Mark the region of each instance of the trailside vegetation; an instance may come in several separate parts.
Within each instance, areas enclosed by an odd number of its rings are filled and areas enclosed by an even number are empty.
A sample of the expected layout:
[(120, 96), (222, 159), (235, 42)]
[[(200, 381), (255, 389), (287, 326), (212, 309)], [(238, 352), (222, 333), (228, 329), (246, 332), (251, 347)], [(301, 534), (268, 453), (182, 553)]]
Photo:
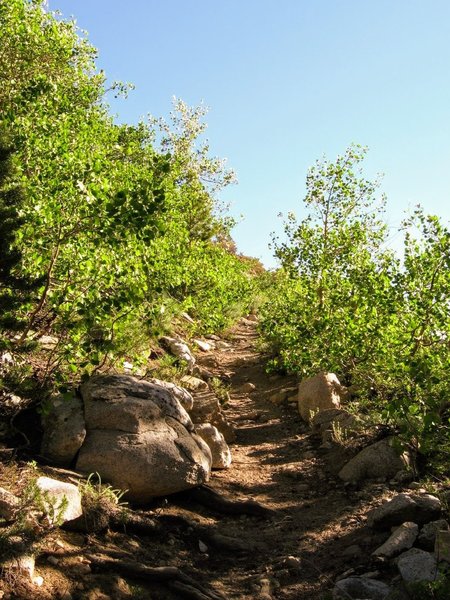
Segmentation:
[(193, 109), (176, 100), (170, 123), (152, 119), (133, 125), (114, 123), (106, 99), (108, 93), (126, 94), (128, 86), (117, 83), (108, 89), (105, 76), (95, 65), (96, 51), (74, 23), (50, 12), (40, 0), (11, 0), (0, 4), (0, 125), (7, 130), (14, 156), (1, 156), (11, 164), (7, 182), (1, 181), (1, 211), (9, 210), (15, 222), (3, 242), (10, 258), (1, 281), (2, 298), (17, 288), (18, 282), (38, 282), (23, 301), (10, 305), (11, 317), (22, 327), (5, 327), (2, 340), (15, 353), (44, 335), (51, 336), (53, 347), (39, 367), (45, 378), (56, 378), (61, 383), (73, 373), (88, 372), (137, 355), (148, 346), (149, 336), (160, 333), (172, 316), (187, 310), (197, 321), (197, 328), (205, 332), (225, 327), (251, 303), (252, 279), (248, 265), (220, 243), (234, 223), (218, 209), (217, 192), (234, 178), (221, 161), (209, 156), (209, 147), (199, 142), (205, 128), (203, 108)]
[(304, 203), (309, 214), (299, 223), (293, 214), (287, 217), (284, 240), (274, 239), (273, 247), (282, 267), (273, 275), (269, 298), (262, 310), (261, 331), (272, 353), (270, 367), (298, 374), (302, 379), (322, 370), (334, 372), (354, 392), (354, 406), (378, 421), (389, 423), (398, 430), (405, 440), (430, 459), (443, 459), (450, 450), (449, 406), (450, 386), (447, 375), (450, 364), (450, 230), (435, 216), (428, 216), (419, 208), (403, 223), (404, 249), (401, 259), (387, 248), (387, 227), (383, 220), (384, 196), (378, 192), (379, 182), (368, 181), (359, 169), (367, 150), (358, 146), (352, 146), (334, 162), (318, 161), (308, 172), (306, 183), (307, 191)]

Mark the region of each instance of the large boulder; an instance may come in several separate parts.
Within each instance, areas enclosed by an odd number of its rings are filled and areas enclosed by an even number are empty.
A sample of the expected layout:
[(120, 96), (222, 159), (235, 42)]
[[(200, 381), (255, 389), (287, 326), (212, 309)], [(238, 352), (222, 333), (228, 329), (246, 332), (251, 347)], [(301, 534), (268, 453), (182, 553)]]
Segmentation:
[(343, 467), (339, 473), (339, 477), (345, 482), (358, 483), (366, 479), (384, 479), (391, 478), (399, 472), (408, 467), (411, 461), (407, 454), (398, 450), (397, 445), (394, 438), (385, 438), (365, 448), (354, 457)]
[(188, 414), (170, 388), (159, 383), (143, 381), (124, 375), (106, 375), (93, 377), (80, 387), (84, 402), (87, 434), (78, 457), (76, 468), (85, 473), (98, 472), (103, 480), (122, 490), (128, 490), (127, 499), (144, 504), (154, 497), (174, 493), (206, 482), (209, 478), (212, 460), (208, 445), (199, 437), (193, 433), (194, 427)]
[(345, 394), (346, 387), (342, 386), (334, 373), (322, 372), (312, 377), (304, 380), (299, 384), (298, 397), (298, 409), (303, 420), (309, 422), (316, 413), (329, 409), (333, 409), (340, 408), (341, 399)]
[(43, 420), (44, 434), (41, 447), (41, 451), (42, 455), (59, 465), (70, 465), (80, 448), (86, 436), (86, 430), (83, 404), (81, 399), (75, 395), (67, 396), (62, 394), (53, 397), (50, 402), (49, 409), (44, 413)]

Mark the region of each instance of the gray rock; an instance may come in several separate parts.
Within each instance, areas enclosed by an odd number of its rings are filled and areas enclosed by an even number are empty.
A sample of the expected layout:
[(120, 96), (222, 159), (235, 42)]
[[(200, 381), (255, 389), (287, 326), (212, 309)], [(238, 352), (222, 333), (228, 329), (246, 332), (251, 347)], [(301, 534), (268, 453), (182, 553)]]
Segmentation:
[(81, 391), (84, 402), (86, 426), (88, 430), (96, 429), (115, 430), (131, 433), (138, 433), (153, 427), (155, 418), (171, 417), (179, 422), (190, 431), (193, 431), (193, 424), (187, 412), (173, 392), (172, 388), (158, 383), (140, 380), (128, 375), (98, 375), (91, 378), (81, 386)]
[(86, 435), (83, 404), (81, 399), (74, 394), (70, 396), (59, 395), (55, 396), (51, 399), (49, 412), (44, 415), (42, 421), (44, 432), (41, 448), (42, 455), (46, 457), (56, 464), (62, 466), (69, 466), (74, 459), (82, 444)]
[(361, 599), (368, 600), (384, 600), (390, 592), (390, 587), (382, 582), (368, 578), (360, 577), (348, 577), (337, 582), (333, 590), (333, 600), (340, 600)]
[(407, 582), (434, 581), (437, 573), (437, 560), (432, 554), (417, 548), (412, 548), (401, 555), (397, 560), (397, 566), (404, 581)]
[(181, 378), (181, 382), (184, 387), (193, 392), (201, 390), (208, 390), (208, 384), (203, 380), (199, 378), (192, 375), (185, 375)]
[(331, 409), (340, 408), (341, 399), (345, 394), (346, 388), (341, 385), (335, 374), (322, 372), (312, 377), (302, 381), (299, 386), (298, 393), (298, 406), (299, 412), (303, 420), (310, 422), (312, 416), (321, 411)]
[(344, 482), (358, 483), (366, 479), (387, 479), (396, 475), (399, 470), (404, 469), (409, 465), (410, 461), (406, 453), (400, 454), (396, 447), (395, 438), (386, 438), (365, 448), (347, 463), (341, 470), (338, 475)]
[(42, 493), (43, 497), (43, 502), (49, 521), (54, 524), (60, 524), (64, 522), (71, 521), (82, 515), (81, 494), (77, 486), (73, 484), (60, 481), (46, 477), (39, 477), (35, 483)]
[(412, 522), (405, 522), (393, 532), (386, 542), (376, 549), (371, 555), (388, 558), (391, 558), (403, 551), (412, 547), (417, 537), (419, 529), (418, 525)]
[(177, 421), (168, 417), (164, 419), (160, 413), (154, 413), (153, 421), (147, 430), (136, 433), (129, 433), (118, 430), (95, 430), (89, 431), (78, 458), (76, 469), (84, 473), (99, 472), (103, 481), (111, 483), (113, 487), (122, 490), (128, 490), (127, 499), (143, 504), (158, 496), (162, 496), (181, 491), (204, 483), (209, 479), (212, 460), (211, 453), (206, 443), (199, 437), (191, 434)]
[(417, 541), (417, 545), (424, 550), (433, 551), (435, 547), (436, 537), (438, 531), (449, 531), (449, 526), (448, 522), (444, 519), (439, 519), (441, 520), (432, 521), (424, 525), (421, 530), (418, 537)]
[(369, 513), (368, 518), (368, 525), (377, 529), (387, 529), (393, 526), (398, 525), (406, 521), (410, 521), (422, 525), (438, 518), (441, 512), (441, 502), (437, 497), (427, 494), (421, 495), (400, 493), (389, 501)]
[(230, 449), (223, 436), (216, 427), (209, 423), (195, 425), (195, 433), (205, 441), (211, 451), (212, 459), (212, 468), (217, 469), (221, 469), (228, 468), (232, 461)]
[(20, 505), (20, 499), (16, 496), (10, 492), (3, 488), (0, 488), (0, 516), (8, 521), (13, 519)]

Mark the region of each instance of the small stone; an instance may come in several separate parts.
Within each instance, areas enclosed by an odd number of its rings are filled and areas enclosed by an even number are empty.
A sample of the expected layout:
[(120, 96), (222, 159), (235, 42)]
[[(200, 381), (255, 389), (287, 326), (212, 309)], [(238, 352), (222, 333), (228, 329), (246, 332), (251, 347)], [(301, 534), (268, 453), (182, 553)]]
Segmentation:
[(238, 391), (244, 393), (249, 393), (253, 392), (256, 388), (256, 386), (254, 383), (250, 382), (247, 382), (240, 386), (240, 387)]
[(208, 551), (208, 547), (205, 543), (200, 540), (199, 540), (198, 544), (200, 552), (205, 553)]
[(42, 587), (44, 580), (42, 576), (34, 576), (32, 582), (38, 587)]
[(59, 563), (60, 562), (58, 558), (54, 556), (49, 556), (46, 561), (55, 566), (57, 566)]
[(287, 556), (284, 560), (282, 564), (285, 567), (290, 570), (295, 571), (300, 571), (301, 567), (301, 559), (297, 557), (293, 556)]
[(404, 582), (434, 581), (437, 573), (437, 563), (436, 559), (432, 554), (417, 548), (412, 548), (401, 555), (397, 560), (397, 565)]
[(81, 494), (78, 488), (74, 484), (62, 482), (57, 480), (46, 477), (39, 477), (36, 483), (37, 487), (41, 490), (48, 518), (53, 523), (64, 522), (73, 520), (82, 515), (81, 498)]
[(361, 556), (362, 552), (362, 550), (360, 546), (356, 545), (352, 545), (348, 547), (342, 552), (342, 556), (349, 557), (356, 557)]
[(192, 340), (199, 349), (205, 352), (211, 351), (213, 349), (213, 345), (203, 340), (198, 339), (194, 339)]
[(207, 382), (199, 378), (189, 375), (185, 375), (180, 380), (184, 388), (192, 392), (197, 391), (207, 390), (208, 386)]

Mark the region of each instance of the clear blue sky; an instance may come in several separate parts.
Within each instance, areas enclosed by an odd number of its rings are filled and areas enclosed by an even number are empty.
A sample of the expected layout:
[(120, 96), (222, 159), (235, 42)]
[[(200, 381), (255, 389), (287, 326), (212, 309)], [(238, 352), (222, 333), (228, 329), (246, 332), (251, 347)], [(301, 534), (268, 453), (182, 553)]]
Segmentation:
[(207, 120), (212, 153), (225, 158), (237, 173), (239, 184), (228, 189), (221, 197), (232, 204), (232, 214), (245, 217), (233, 232), (240, 252), (261, 258), (268, 267), (275, 264), (267, 247), (271, 231), (282, 231), (282, 220), (276, 215), (293, 211), (301, 218), (306, 169), (323, 154), (332, 159), (352, 142), (369, 146), (366, 174), (385, 173), (382, 189), (388, 194), (388, 219), (392, 228), (399, 224), (406, 209), (418, 203), (448, 221), (450, 210), (450, 1), (442, 0), (176, 0), (48, 0), (49, 8), (61, 10), (64, 16), (75, 15), (79, 26), (88, 31), (90, 40), (99, 50), (99, 65), (111, 79), (133, 82), (136, 87), (128, 99), (113, 104), (112, 109), (121, 121), (133, 123), (146, 114), (168, 116), (174, 95), (195, 106), (203, 101), (210, 109)]

